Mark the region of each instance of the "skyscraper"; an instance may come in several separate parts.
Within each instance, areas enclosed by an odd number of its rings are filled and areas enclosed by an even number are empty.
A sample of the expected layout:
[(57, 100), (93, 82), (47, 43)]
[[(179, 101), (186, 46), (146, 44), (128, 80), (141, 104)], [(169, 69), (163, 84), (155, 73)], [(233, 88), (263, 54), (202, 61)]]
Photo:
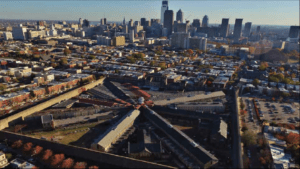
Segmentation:
[(79, 25), (82, 25), (83, 23), (83, 19), (81, 18), (79, 18)]
[(161, 23), (164, 23), (164, 14), (167, 9), (168, 11), (168, 0), (164, 0), (162, 1), (161, 14)]
[(208, 27), (209, 21), (208, 17), (206, 14), (203, 18), (202, 23), (202, 27)]
[(102, 19), (104, 18), (100, 19), (100, 25), (104, 25), (104, 19)]
[(242, 23), (243, 19), (237, 19), (235, 20), (234, 31), (234, 36), (233, 34), (234, 38), (234, 42), (238, 42), (240, 37), (241, 37), (242, 25)]
[(141, 23), (140, 21), (141, 25), (141, 26), (145, 26), (146, 22), (146, 18), (141, 18)]
[(176, 17), (176, 21), (180, 21), (180, 23), (183, 23), (183, 11), (182, 13), (181, 9), (177, 12)]
[(83, 27), (89, 27), (90, 26), (90, 22), (86, 19), (84, 19), (83, 22)]
[(257, 26), (256, 33), (259, 33), (260, 31), (260, 26)]
[(300, 27), (298, 26), (291, 26), (289, 32), (289, 38), (298, 38), (299, 36), (299, 31)]
[(104, 25), (108, 24), (107, 23), (107, 21), (105, 17), (104, 19)]
[(126, 24), (125, 17), (124, 17), (123, 21), (123, 25), (125, 25)]
[(250, 36), (251, 24), (253, 23), (250, 22), (246, 22), (248, 23), (245, 23), (244, 33), (243, 36), (245, 37), (249, 37)]
[(198, 28), (196, 27), (201, 27), (200, 19), (194, 19), (192, 25), (192, 26)]
[(220, 36), (224, 38), (226, 38), (228, 36), (229, 30), (229, 18), (224, 18), (223, 17), (221, 26), (220, 31)]
[(168, 36), (172, 34), (172, 29), (174, 22), (174, 15), (173, 10), (166, 10), (164, 14), (164, 28), (167, 28), (168, 32), (167, 36), (168, 34)]
[(133, 20), (131, 18), (128, 24), (129, 27), (133, 27)]

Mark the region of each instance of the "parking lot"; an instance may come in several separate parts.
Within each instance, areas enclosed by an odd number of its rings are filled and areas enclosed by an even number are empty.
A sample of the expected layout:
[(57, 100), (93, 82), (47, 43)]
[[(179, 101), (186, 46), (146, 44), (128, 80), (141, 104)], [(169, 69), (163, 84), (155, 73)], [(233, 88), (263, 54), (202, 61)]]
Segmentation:
[(261, 118), (262, 120), (266, 120), (269, 122), (284, 123), (288, 123), (296, 125), (296, 126), (299, 125), (299, 105), (295, 105), (286, 103), (273, 102), (269, 102), (258, 100), (256, 101), (258, 108), (261, 112), (263, 114)]

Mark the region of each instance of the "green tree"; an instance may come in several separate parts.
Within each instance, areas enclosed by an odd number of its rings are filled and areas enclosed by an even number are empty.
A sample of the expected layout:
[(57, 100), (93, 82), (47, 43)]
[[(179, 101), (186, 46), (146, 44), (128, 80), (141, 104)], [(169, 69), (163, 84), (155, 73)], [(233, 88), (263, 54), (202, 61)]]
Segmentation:
[(249, 131), (245, 131), (242, 136), (242, 140), (245, 145), (246, 143), (246, 146), (253, 145), (255, 145), (257, 142), (257, 136), (254, 132), (247, 130)]
[(160, 63), (159, 64), (158, 66), (163, 70), (166, 69), (166, 63), (164, 62)]
[(69, 49), (65, 48), (64, 51), (64, 55), (66, 56), (72, 53), (71, 52)]
[(155, 65), (155, 61), (151, 61), (150, 64), (150, 66), (154, 66)]
[(95, 59), (97, 57), (95, 55), (91, 55), (90, 54), (89, 59)]
[(260, 82), (258, 79), (254, 79), (253, 81), (253, 85), (257, 86)]
[(36, 96), (36, 94), (32, 91), (30, 91), (30, 96), (31, 98), (35, 98)]
[(62, 65), (66, 65), (68, 63), (67, 58), (62, 58), (60, 61), (61, 66)]

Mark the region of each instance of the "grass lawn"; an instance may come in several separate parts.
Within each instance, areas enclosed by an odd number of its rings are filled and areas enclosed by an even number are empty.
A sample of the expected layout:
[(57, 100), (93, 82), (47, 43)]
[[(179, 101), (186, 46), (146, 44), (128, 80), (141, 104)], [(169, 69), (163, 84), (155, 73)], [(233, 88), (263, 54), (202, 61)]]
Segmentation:
[[(50, 140), (52, 136), (62, 138), (58, 141), (63, 144), (68, 144), (71, 142), (72, 142), (76, 141), (86, 133), (90, 130), (86, 130), (84, 129), (91, 128), (97, 125), (97, 123), (95, 124), (96, 123), (92, 124), (85, 126), (72, 129), (68, 129), (64, 130), (65, 129), (60, 129), (52, 131), (46, 132), (42, 132), (30, 134), (29, 135), (39, 139), (42, 137), (44, 137), (48, 139), (46, 140)], [(74, 131), (78, 131), (79, 130), (84, 130), (86, 131), (82, 131), (75, 133), (74, 133), (67, 135), (66, 134)]]

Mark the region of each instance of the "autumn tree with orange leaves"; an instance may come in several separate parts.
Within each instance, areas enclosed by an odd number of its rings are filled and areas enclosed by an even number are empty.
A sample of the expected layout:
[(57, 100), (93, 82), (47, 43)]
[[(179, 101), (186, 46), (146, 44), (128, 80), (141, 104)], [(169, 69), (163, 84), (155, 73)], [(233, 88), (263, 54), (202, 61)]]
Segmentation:
[(43, 154), (42, 159), (44, 162), (48, 162), (50, 157), (54, 154), (53, 153), (52, 150), (48, 149), (46, 150), (45, 150)]
[(14, 142), (11, 147), (15, 149), (21, 148), (23, 144), (24, 143), (20, 140), (18, 140)]
[(286, 139), (287, 143), (295, 145), (299, 145), (300, 141), (299, 138), (300, 140), (299, 134), (293, 133), (292, 132), (290, 133), (286, 136)]
[(38, 146), (36, 146), (31, 150), (31, 154), (32, 156), (37, 155), (41, 153), (43, 149), (43, 147), (36, 145)]
[(56, 167), (65, 159), (65, 155), (63, 154), (56, 154), (50, 158), (50, 164), (52, 167)]
[(23, 152), (25, 153), (29, 153), (31, 151), (33, 144), (34, 143), (29, 142), (27, 143), (25, 143), (23, 147)]
[(60, 167), (61, 168), (72, 168), (72, 167), (74, 164), (74, 160), (70, 158), (66, 159), (62, 162), (62, 163)]
[(74, 165), (74, 169), (85, 169), (87, 165), (87, 163), (85, 162), (78, 162)]
[(89, 169), (98, 169), (100, 167), (96, 166), (90, 166)]

